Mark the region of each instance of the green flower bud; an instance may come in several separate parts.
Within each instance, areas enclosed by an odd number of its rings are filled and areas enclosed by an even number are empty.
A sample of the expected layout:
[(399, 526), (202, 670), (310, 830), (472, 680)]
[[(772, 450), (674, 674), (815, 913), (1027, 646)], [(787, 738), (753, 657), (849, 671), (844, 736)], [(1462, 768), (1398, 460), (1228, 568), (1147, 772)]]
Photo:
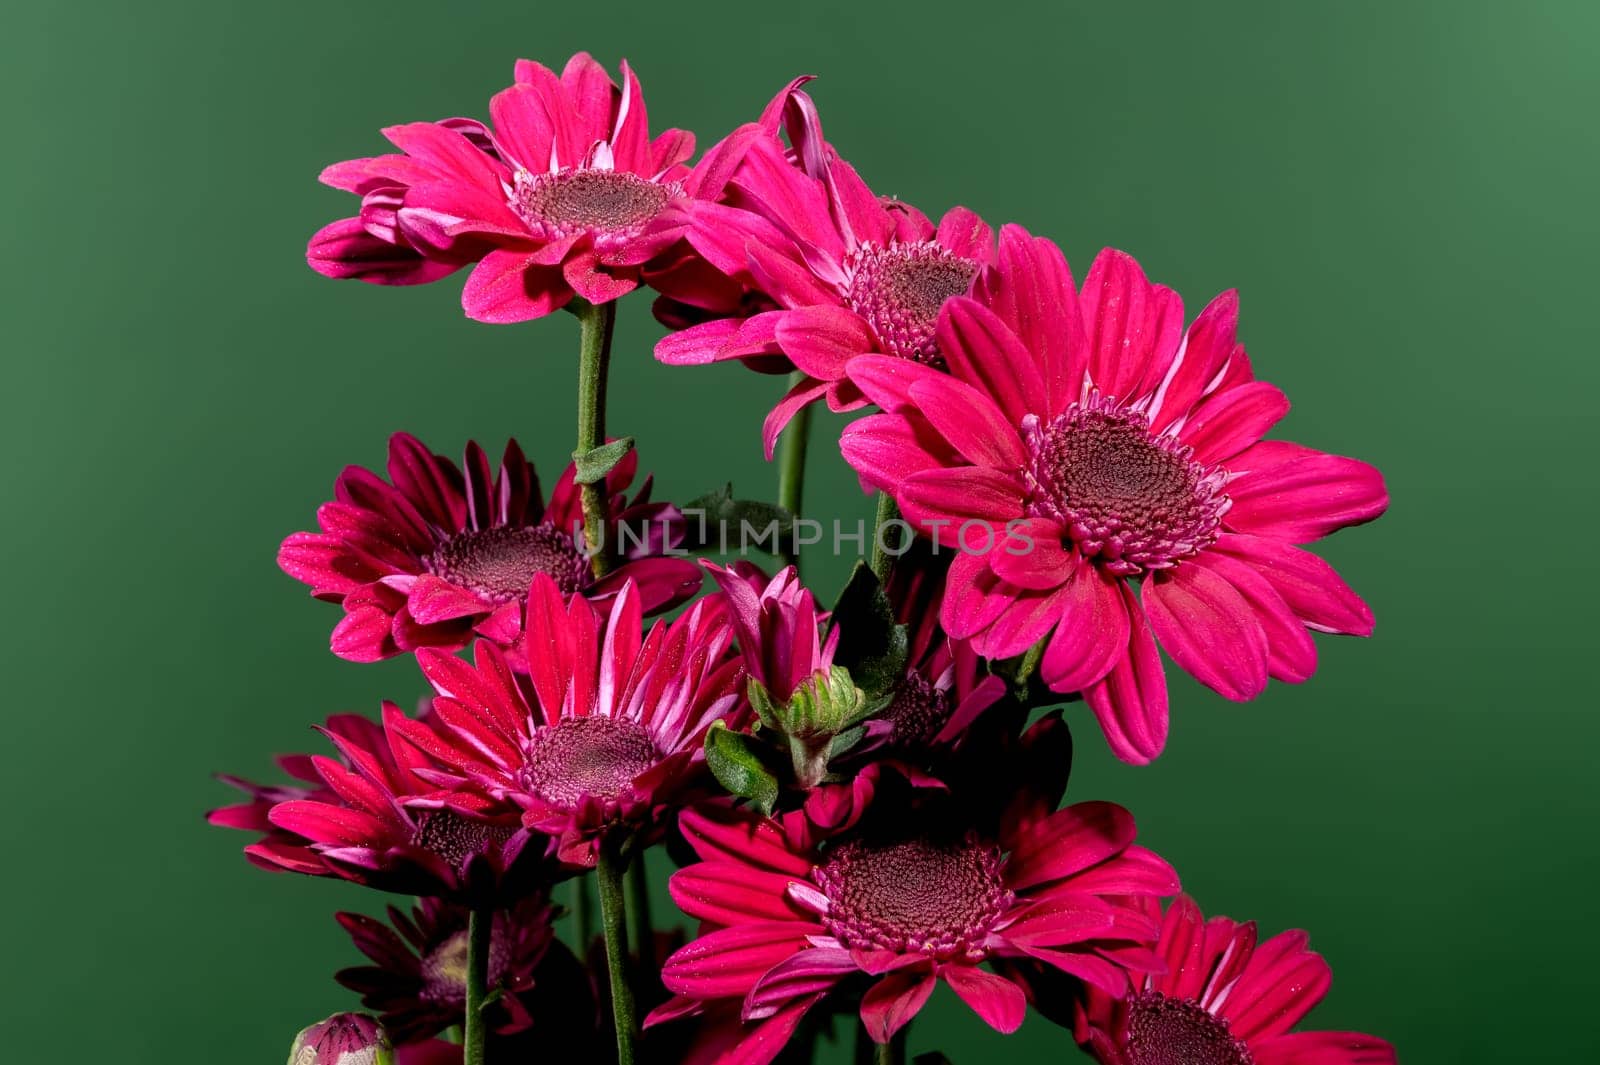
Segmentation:
[(750, 700), (763, 726), (781, 735), (787, 740), (797, 785), (802, 788), (815, 787), (827, 774), (830, 750), (836, 736), (858, 722), (866, 705), (866, 696), (855, 684), (847, 667), (834, 665), (826, 671), (819, 671), (799, 686), (785, 703), (778, 703), (765, 688), (753, 679), (749, 686)]

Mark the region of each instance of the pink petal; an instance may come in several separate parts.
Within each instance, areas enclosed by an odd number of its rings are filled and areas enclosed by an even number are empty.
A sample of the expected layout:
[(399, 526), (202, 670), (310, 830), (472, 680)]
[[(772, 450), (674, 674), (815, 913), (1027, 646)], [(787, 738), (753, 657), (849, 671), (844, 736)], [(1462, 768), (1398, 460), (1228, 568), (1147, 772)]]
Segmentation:
[(1133, 817), (1127, 810), (1113, 803), (1096, 801), (1075, 804), (1055, 812), (1043, 821), (1027, 829), (1013, 851), (1008, 868), (1008, 883), (1016, 891), (1068, 877), (1109, 858), (1132, 844), (1137, 834)]
[(1171, 423), (1188, 415), (1237, 352), (1244, 352), (1236, 343), (1236, 331), (1239, 308), (1238, 293), (1231, 289), (1214, 298), (1189, 327), (1181, 349), (1158, 387), (1150, 412), (1153, 432), (1160, 433)]
[(920, 523), (943, 522), (946, 534), (942, 539), (949, 544), (955, 542), (955, 535), (965, 522), (988, 523), (994, 527), (993, 543), (999, 543), (1007, 522), (1023, 516), (1023, 490), (1020, 475), (1008, 475), (995, 470), (977, 467), (956, 467), (924, 470), (909, 477), (899, 488), (899, 502), (909, 520)]
[(1059, 525), (1046, 519), (1031, 518), (1012, 524), (1005, 539), (987, 556), (990, 568), (1003, 580), (1018, 587), (1038, 591), (1050, 591), (1068, 582), (1079, 565), (1078, 556), (1064, 545), (1063, 531)]
[(932, 969), (928, 968), (892, 972), (882, 978), (865, 993), (860, 1004), (860, 1016), (872, 1039), (879, 1043), (887, 1043), (907, 1024), (913, 1019), (932, 993), (937, 981)]
[(1338, 529), (1376, 519), (1388, 506), (1388, 496), (1381, 473), (1366, 462), (1325, 453), (1284, 441), (1262, 441), (1227, 463), (1233, 478), (1227, 490), (1234, 504), (1224, 519), (1229, 529), (1301, 543), (1312, 542)]
[(630, 277), (614, 275), (602, 269), (596, 258), (591, 253), (580, 253), (566, 259), (562, 264), (561, 271), (563, 277), (576, 294), (593, 304), (610, 303), (637, 288), (637, 280)]
[(531, 320), (546, 316), (564, 307), (574, 295), (555, 268), (537, 266), (532, 254), (522, 251), (498, 250), (488, 254), (474, 269), (463, 289), (462, 304), (469, 317), (482, 322), (503, 324)]
[(1373, 631), (1374, 621), (1371, 610), (1325, 561), (1309, 552), (1274, 539), (1238, 534), (1222, 536), (1210, 551), (1241, 558), (1266, 578), (1296, 616), (1308, 626), (1319, 631), (1367, 636)]
[(1288, 398), (1273, 385), (1262, 381), (1254, 381), (1217, 394), (1205, 400), (1184, 425), (1178, 436), (1182, 442), (1193, 447), (1195, 460), (1206, 464), (1222, 463), (1256, 442), (1289, 411)]
[(1316, 647), (1308, 630), (1269, 581), (1248, 563), (1211, 550), (1193, 560), (1193, 564), (1212, 571), (1229, 583), (1245, 600), (1262, 628), (1267, 640), (1269, 677), (1291, 683), (1301, 683), (1314, 673), (1317, 661)]
[(1025, 1016), (1027, 1003), (1022, 990), (1011, 981), (973, 965), (950, 964), (944, 967), (940, 974), (958, 996), (970, 1006), (989, 1026), (1002, 1033), (1010, 1034), (1019, 1028)]
[(1004, 659), (1023, 653), (1043, 638), (1051, 628), (1063, 620), (1063, 606), (1069, 593), (1064, 585), (1047, 593), (1024, 591), (1013, 592), (1011, 601), (985, 630), (973, 638), (974, 649), (990, 659)]
[(529, 85), (515, 84), (491, 97), (489, 109), (496, 142), (522, 167), (534, 173), (541, 173), (548, 168), (555, 132), (540, 92)]
[(1060, 622), (1050, 640), (1041, 663), (1041, 676), (1050, 690), (1062, 693), (1078, 692), (1101, 680), (1125, 654), (1128, 646), (1130, 622), (1120, 591), (1121, 579), (1105, 575), (1095, 565), (1083, 564), (1078, 567), (1067, 586)]
[(909, 397), (928, 420), (961, 455), (973, 464), (1005, 470), (1021, 468), (1028, 460), (1016, 426), (984, 393), (952, 377), (931, 377), (911, 384)]
[(1008, 325), (1037, 362), (1048, 400), (1044, 414), (1053, 417), (1079, 398), (1089, 359), (1089, 349), (1080, 310), (1080, 302), (1069, 266), (1057, 245), (1047, 239), (1033, 237), (1022, 226), (1006, 225), (1000, 235), (998, 268), (977, 283), (980, 296)]
[(1152, 628), (1159, 643), (1180, 667), (1228, 699), (1246, 702), (1260, 694), (1267, 682), (1267, 643), (1265, 633), (1247, 601), (1222, 577), (1207, 569), (1181, 564), (1171, 570), (1163, 571), (1145, 583), (1145, 602)]
[(429, 625), (488, 612), (492, 608), (476, 595), (435, 576), (424, 574), (417, 578), (408, 597), (407, 606), (413, 618), (419, 623)]
[(773, 457), (778, 439), (789, 422), (800, 410), (823, 396), (829, 389), (831, 383), (806, 377), (796, 382), (764, 419), (762, 431), (764, 454), (769, 462)]
[(1004, 421), (1015, 427), (1029, 414), (1045, 414), (1048, 406), (1044, 383), (1033, 355), (996, 314), (972, 298), (957, 297), (947, 300), (941, 311), (937, 328), (938, 345), (954, 376), (990, 398), (1003, 413)]
[(884, 355), (868, 355), (851, 361), (848, 367), (848, 373), (851, 380), (869, 400), (887, 412), (898, 412), (915, 406), (910, 397), (910, 387), (916, 383), (946, 376), (932, 367), (896, 356)]
[(1016, 589), (1005, 586), (990, 569), (985, 556), (960, 553), (953, 560), (947, 577), (945, 594), (940, 609), (940, 622), (954, 639), (967, 639), (982, 631), (995, 621), (1017, 598)]
[(1137, 765), (1147, 764), (1162, 752), (1168, 731), (1168, 699), (1163, 666), (1145, 614), (1131, 586), (1124, 582), (1121, 592), (1130, 620), (1128, 653), (1118, 661), (1106, 678), (1084, 691), (1084, 697), (1099, 723), (1114, 754), (1125, 762)]
[(1251, 1052), (1256, 1065), (1397, 1065), (1396, 1049), (1388, 1042), (1374, 1036), (1353, 1032), (1311, 1031), (1293, 1033), (1262, 1041), (1259, 1045), (1252, 1043)]
[(704, 999), (745, 995), (771, 969), (798, 952), (811, 949), (804, 936), (820, 927), (794, 921), (767, 921), (749, 923), (708, 933), (694, 940), (668, 958), (661, 971), (662, 984), (672, 992)]
[(944, 465), (938, 454), (944, 447), (943, 441), (926, 421), (919, 418), (913, 420), (898, 414), (884, 414), (863, 418), (847, 426), (841, 435), (840, 448), (844, 458), (859, 476), (866, 491), (881, 490), (897, 493), (900, 485), (913, 474)]
[(407, 285), (428, 283), (449, 275), (460, 268), (461, 263), (426, 259), (414, 249), (378, 239), (368, 232), (359, 218), (347, 218), (330, 224), (316, 233), (309, 242), (306, 255), (308, 265), (322, 275), (337, 279), (356, 279), (376, 284)]
[(783, 315), (777, 324), (776, 335), (778, 347), (798, 368), (814, 378), (829, 381), (840, 380), (846, 376), (846, 364), (854, 357), (873, 351), (876, 343), (872, 332), (858, 315), (838, 306), (814, 306), (794, 310)]
[(766, 973), (745, 997), (743, 1012), (746, 1020), (771, 1016), (790, 1001), (827, 992), (843, 979), (860, 971), (848, 951), (841, 948), (813, 948), (798, 952)]
[(994, 236), (992, 230), (976, 213), (965, 207), (958, 206), (950, 209), (940, 220), (935, 237), (937, 243), (956, 255), (983, 263), (992, 257), (994, 250)]
[(1085, 279), (1080, 298), (1090, 348), (1089, 377), (1101, 391), (1125, 401), (1137, 399), (1136, 390), (1142, 381), (1157, 382), (1165, 373), (1182, 340), (1183, 326), (1182, 301), (1174, 291), (1149, 282), (1139, 264), (1128, 254), (1107, 247), (1098, 255)]
[(392, 637), (393, 618), (378, 607), (365, 606), (350, 610), (334, 629), (330, 641), (330, 649), (338, 657), (357, 662), (372, 662), (393, 656), (400, 652)]

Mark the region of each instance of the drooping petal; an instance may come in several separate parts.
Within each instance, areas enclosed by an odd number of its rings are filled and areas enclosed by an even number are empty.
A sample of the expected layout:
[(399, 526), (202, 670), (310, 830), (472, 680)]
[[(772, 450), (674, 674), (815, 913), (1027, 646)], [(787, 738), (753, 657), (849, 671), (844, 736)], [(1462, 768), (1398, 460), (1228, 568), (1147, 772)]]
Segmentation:
[(1109, 577), (1096, 566), (1084, 564), (1079, 566), (1068, 583), (1061, 620), (1050, 640), (1041, 663), (1041, 676), (1050, 690), (1065, 693), (1080, 691), (1103, 679), (1127, 652), (1130, 621), (1119, 587), (1123, 583), (1119, 578)]
[(1309, 552), (1275, 539), (1238, 534), (1222, 536), (1210, 550), (1242, 559), (1264, 576), (1298, 618), (1308, 626), (1319, 631), (1366, 636), (1373, 632), (1374, 620), (1371, 610), (1325, 561)]
[(1246, 702), (1260, 694), (1267, 684), (1267, 636), (1247, 601), (1222, 577), (1209, 569), (1181, 564), (1159, 574), (1145, 583), (1145, 598), (1151, 627), (1162, 647), (1186, 672), (1229, 699)]
[(1084, 697), (1099, 723), (1114, 754), (1125, 762), (1137, 765), (1146, 764), (1159, 755), (1164, 747), (1168, 729), (1168, 699), (1163, 666), (1144, 611), (1130, 585), (1124, 583), (1121, 590), (1130, 621), (1128, 650), (1104, 679), (1085, 690)]
[(972, 965), (952, 964), (944, 967), (939, 973), (960, 998), (970, 1006), (989, 1026), (1002, 1033), (1010, 1034), (1019, 1028), (1025, 1016), (1027, 1003), (1022, 990), (1010, 980)]

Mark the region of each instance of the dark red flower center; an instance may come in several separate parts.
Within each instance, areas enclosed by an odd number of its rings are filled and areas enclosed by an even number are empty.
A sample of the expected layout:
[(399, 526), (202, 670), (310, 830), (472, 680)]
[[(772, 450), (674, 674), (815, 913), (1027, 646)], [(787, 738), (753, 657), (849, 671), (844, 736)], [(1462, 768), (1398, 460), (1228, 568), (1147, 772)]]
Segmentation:
[(1157, 992), (1141, 992), (1129, 997), (1126, 1048), (1129, 1065), (1252, 1065), (1253, 1060), (1245, 1042), (1232, 1035), (1225, 1020), (1214, 1016), (1195, 1002), (1170, 998)]
[(812, 877), (828, 900), (829, 908), (823, 919), (830, 932), (850, 949), (881, 949), (902, 953), (921, 952), (943, 959), (962, 956), (975, 960), (985, 954), (982, 941), (1013, 899), (1002, 880), (1000, 851), (971, 838), (950, 842), (920, 838), (888, 843), (848, 841), (835, 848)]
[(515, 174), (511, 206), (528, 224), (557, 236), (581, 232), (609, 235), (633, 235), (662, 212), (679, 191), (676, 185), (656, 183), (625, 170), (569, 168), (553, 173), (532, 174), (522, 169)]
[(1116, 574), (1129, 575), (1170, 567), (1213, 543), (1230, 501), (1224, 492), (1227, 471), (1194, 462), (1191, 450), (1170, 436), (1154, 436), (1144, 413), (1118, 408), (1114, 402), (1094, 395), (1045, 424), (1030, 416), (1024, 427), (1030, 450), (1030, 513), (1061, 522), (1078, 551)]
[[(470, 944), (468, 931), (462, 930), (453, 934), (423, 956), (420, 967), (422, 982), (420, 998), (449, 1007), (459, 1007), (465, 1004)], [(503, 930), (497, 922), (491, 936), (488, 966), (488, 986), (493, 987), (502, 982), (510, 963), (510, 953)]]
[(414, 830), (410, 841), (412, 845), (437, 855), (458, 871), (462, 870), (472, 857), (490, 850), (502, 848), (515, 832), (512, 827), (479, 821), (446, 809), (413, 811)]
[(558, 807), (574, 808), (587, 796), (607, 801), (616, 799), (642, 774), (657, 764), (661, 756), (648, 732), (633, 721), (595, 714), (539, 728), (529, 742), (523, 774), (524, 784), (530, 792)]
[(846, 294), (847, 306), (866, 321), (878, 337), (885, 352), (926, 364), (941, 364), (935, 333), (939, 312), (947, 299), (967, 292), (979, 268), (976, 261), (955, 255), (934, 241), (881, 246), (869, 242), (852, 252), (844, 264), (850, 279)]
[(524, 527), (504, 526), (462, 532), (444, 541), (424, 562), (428, 572), (496, 604), (519, 600), (526, 596), (534, 574), (549, 574), (563, 593), (569, 596), (583, 585), (588, 563), (570, 535), (547, 523)]
[(949, 690), (941, 690), (921, 675), (914, 672), (908, 674), (897, 688), (890, 704), (882, 716), (892, 724), (891, 742), (897, 745), (921, 746), (932, 742), (948, 720), (952, 710), (952, 699)]

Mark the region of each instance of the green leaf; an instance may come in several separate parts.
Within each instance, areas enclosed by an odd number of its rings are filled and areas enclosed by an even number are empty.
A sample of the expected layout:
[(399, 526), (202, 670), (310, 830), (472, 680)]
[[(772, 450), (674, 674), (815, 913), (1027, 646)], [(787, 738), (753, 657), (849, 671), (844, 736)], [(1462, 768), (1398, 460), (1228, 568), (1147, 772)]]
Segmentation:
[(687, 541), (683, 546), (691, 550), (717, 549), (742, 552), (755, 548), (774, 555), (781, 554), (793, 537), (794, 517), (785, 508), (764, 501), (735, 499), (731, 483), (685, 504), (682, 508), (687, 518)]
[(896, 623), (891, 603), (868, 565), (858, 561), (849, 581), (836, 601), (829, 625), (840, 632), (835, 662), (848, 668), (855, 682), (872, 702), (891, 692), (903, 679), (909, 651), (907, 627)]
[(633, 437), (622, 437), (585, 452), (574, 451), (571, 456), (576, 466), (575, 482), (581, 485), (593, 484), (602, 480), (636, 445)]
[(864, 737), (866, 731), (864, 726), (857, 725), (839, 733), (833, 737), (829, 750), (830, 758), (838, 757), (852, 748)]
[(707, 764), (718, 781), (733, 795), (748, 799), (765, 815), (770, 814), (777, 800), (779, 787), (777, 778), (764, 764), (752, 748), (748, 737), (730, 730), (723, 721), (717, 721), (710, 727), (705, 742)]

